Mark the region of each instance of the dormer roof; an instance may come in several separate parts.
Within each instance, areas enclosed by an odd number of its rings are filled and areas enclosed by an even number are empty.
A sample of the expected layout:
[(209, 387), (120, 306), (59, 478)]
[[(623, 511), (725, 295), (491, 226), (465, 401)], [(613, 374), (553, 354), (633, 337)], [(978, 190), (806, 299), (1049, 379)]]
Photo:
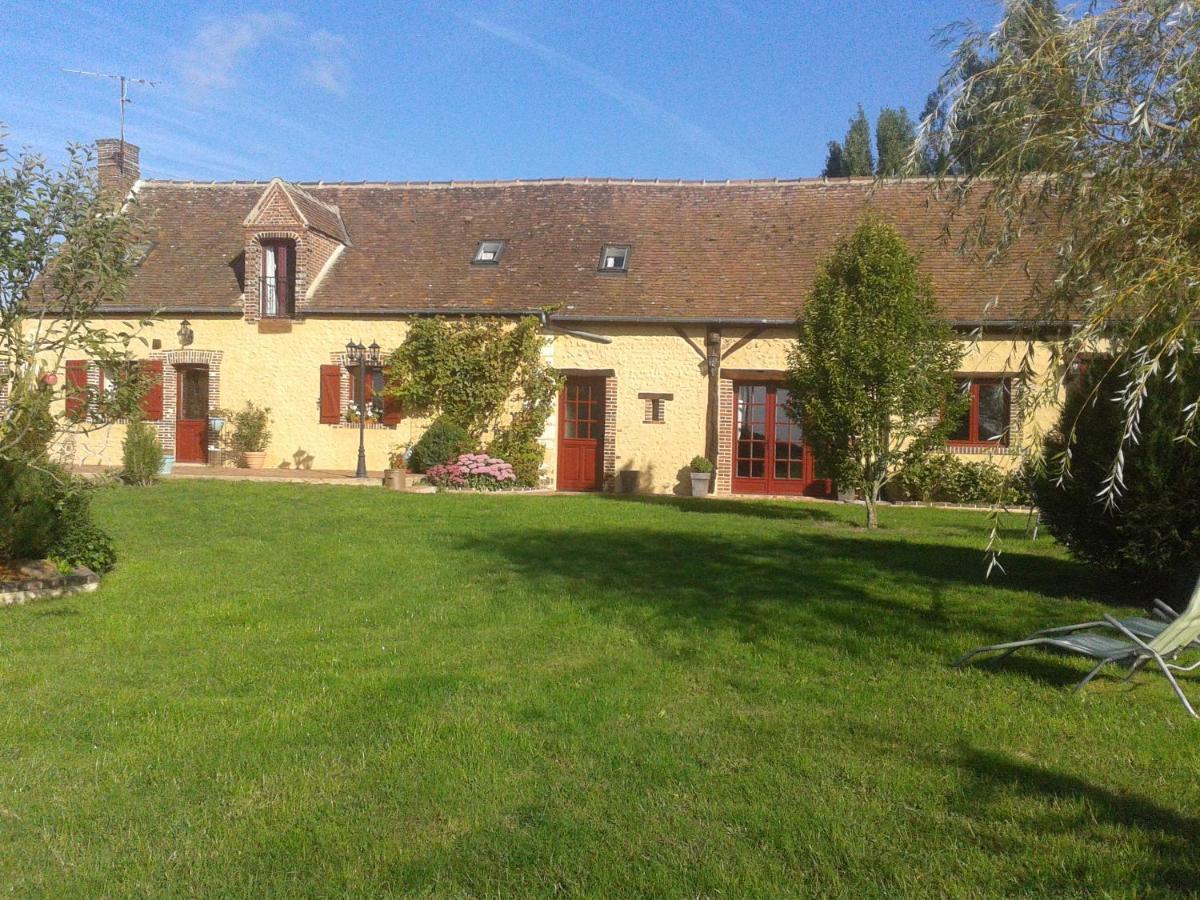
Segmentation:
[(350, 240), (338, 206), (320, 200), (296, 185), (275, 177), (270, 181), (243, 222), (243, 226), (249, 230), (267, 230), (287, 226), (299, 227), (319, 232), (344, 245), (350, 245)]

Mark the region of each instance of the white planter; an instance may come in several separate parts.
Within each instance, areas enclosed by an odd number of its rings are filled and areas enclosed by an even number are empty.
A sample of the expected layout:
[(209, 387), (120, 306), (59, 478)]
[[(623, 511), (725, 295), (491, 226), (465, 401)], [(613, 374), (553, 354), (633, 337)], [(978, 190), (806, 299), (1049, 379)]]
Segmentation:
[(694, 497), (705, 497), (709, 495), (711, 477), (711, 473), (704, 473), (690, 472), (691, 488), (691, 495)]

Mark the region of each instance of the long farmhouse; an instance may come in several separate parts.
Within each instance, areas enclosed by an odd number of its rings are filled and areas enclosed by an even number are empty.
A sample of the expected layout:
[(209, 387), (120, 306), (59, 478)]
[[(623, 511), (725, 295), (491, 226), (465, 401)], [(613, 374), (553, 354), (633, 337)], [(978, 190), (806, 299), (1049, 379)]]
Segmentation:
[[(832, 490), (805, 445), (802, 424), (789, 417), (783, 376), (797, 318), (822, 260), (868, 208), (895, 225), (921, 257), (945, 313), (969, 343), (961, 376), (972, 407), (950, 440), (951, 452), (1008, 459), (1022, 441), (1014, 363), (1023, 335), (1017, 330), (1031, 286), (1027, 254), (988, 268), (962, 255), (943, 235), (947, 211), (921, 180), (877, 184), (868, 179), (712, 182), (591, 180), (425, 183), (176, 182), (140, 179), (137, 146), (106, 139), (97, 143), (101, 182), (131, 203), (144, 226), (137, 272), (123, 306), (104, 310), (116, 318), (159, 312), (141, 354), (161, 382), (143, 406), (178, 465), (220, 465), (209, 411), (254, 402), (273, 410), (268, 467), (353, 468), (359, 429), (348, 420), (352, 403), (379, 407), (366, 435), (368, 465), (383, 469), (389, 448), (416, 440), (428, 423), (376, 398), (383, 373), (371, 372), (362, 398), (346, 367), (347, 342), (377, 343), (385, 353), (402, 342), (410, 321), (419, 316), (541, 316), (547, 360), (567, 377), (560, 403), (545, 432), (544, 485), (564, 490), (680, 491), (687, 461), (702, 453), (717, 462), (716, 493), (827, 496)], [(124, 426), (115, 423), (77, 438), (72, 451), (78, 464), (118, 464)], [(97, 386), (105, 376), (94, 363), (79, 358), (65, 364), (68, 382)], [(985, 324), (985, 340), (969, 337)]]

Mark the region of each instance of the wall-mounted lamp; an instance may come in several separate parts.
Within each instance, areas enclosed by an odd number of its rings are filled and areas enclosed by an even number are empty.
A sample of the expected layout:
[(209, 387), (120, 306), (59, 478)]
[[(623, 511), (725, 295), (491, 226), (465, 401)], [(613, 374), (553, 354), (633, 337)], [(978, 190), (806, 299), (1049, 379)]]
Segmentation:
[(184, 347), (191, 345), (194, 339), (194, 333), (188, 320), (184, 319), (181, 323), (177, 334), (181, 346)]
[(710, 376), (716, 376), (719, 370), (721, 359), (722, 340), (720, 331), (715, 328), (708, 330), (706, 338), (706, 359), (708, 370)]

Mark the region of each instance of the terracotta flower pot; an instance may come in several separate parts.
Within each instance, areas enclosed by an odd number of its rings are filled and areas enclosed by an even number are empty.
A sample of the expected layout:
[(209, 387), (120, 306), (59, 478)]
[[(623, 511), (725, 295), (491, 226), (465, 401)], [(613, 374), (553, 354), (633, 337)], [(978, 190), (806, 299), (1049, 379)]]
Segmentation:
[(263, 469), (265, 462), (266, 453), (262, 451), (256, 452), (246, 451), (242, 454), (244, 462), (244, 467), (252, 469)]

